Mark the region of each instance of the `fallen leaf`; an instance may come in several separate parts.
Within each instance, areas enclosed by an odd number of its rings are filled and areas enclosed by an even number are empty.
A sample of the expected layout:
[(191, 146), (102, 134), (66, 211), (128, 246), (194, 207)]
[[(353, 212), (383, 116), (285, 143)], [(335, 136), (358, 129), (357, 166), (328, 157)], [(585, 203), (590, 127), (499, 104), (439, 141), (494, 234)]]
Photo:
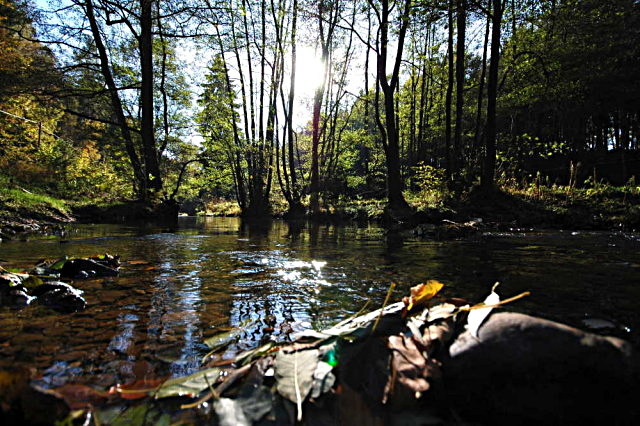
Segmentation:
[(109, 391), (110, 394), (117, 394), (124, 399), (139, 399), (144, 398), (155, 392), (159, 386), (163, 384), (166, 380), (162, 379), (148, 380), (144, 379), (123, 385), (119, 384), (110, 388)]
[(388, 338), (388, 348), (392, 351), (391, 362), (391, 373), (385, 387), (382, 404), (391, 403), (396, 408), (409, 406), (431, 387), (429, 380), (441, 377), (440, 364), (434, 359), (426, 358), (418, 348), (412, 338), (402, 335), (395, 335)]
[(213, 406), (218, 418), (220, 426), (248, 426), (252, 424), (246, 417), (241, 405), (238, 401), (228, 398), (219, 398), (213, 402)]
[(51, 393), (62, 398), (72, 411), (73, 410), (84, 409), (90, 406), (92, 406), (105, 401), (108, 397), (108, 393), (98, 391), (86, 385), (74, 384), (67, 384), (60, 387), (50, 390)]
[(131, 265), (146, 265), (150, 263), (150, 262), (143, 260), (130, 260), (125, 263), (127, 263)]
[(216, 368), (211, 368), (196, 373), (189, 376), (171, 379), (164, 382), (155, 394), (155, 398), (157, 399), (176, 396), (185, 396), (194, 397), (215, 384), (220, 374), (220, 369)]
[(276, 387), (279, 394), (297, 404), (298, 409), (298, 420), (302, 421), (302, 404), (311, 390), (313, 383), (313, 375), (316, 370), (320, 351), (316, 349), (305, 350), (289, 353), (279, 351), (276, 356), (275, 363), (275, 370), (277, 383)]
[(469, 313), (467, 321), (467, 328), (471, 335), (477, 338), (478, 336), (478, 331), (480, 327), (484, 321), (491, 312), (493, 308), (491, 305), (495, 305), (500, 303), (500, 299), (499, 295), (495, 291), (496, 286), (497, 288), (498, 283), (496, 283), (493, 288), (492, 291), (482, 303), (482, 305), (488, 305), (487, 307), (483, 307), (471, 310)]
[(62, 269), (62, 268), (68, 259), (69, 260), (67, 256), (65, 256), (52, 263), (49, 267), (49, 269), (58, 270)]
[(323, 361), (317, 362), (317, 366), (313, 374), (313, 382), (311, 392), (311, 397), (315, 399), (319, 397), (323, 394), (329, 391), (333, 386), (336, 380), (335, 376), (332, 372), (333, 368), (329, 363)]
[(425, 283), (420, 284), (411, 288), (410, 292), (410, 297), (403, 298), (406, 307), (406, 311), (410, 311), (415, 306), (423, 305), (437, 295), (444, 286), (441, 282), (434, 280), (430, 280)]

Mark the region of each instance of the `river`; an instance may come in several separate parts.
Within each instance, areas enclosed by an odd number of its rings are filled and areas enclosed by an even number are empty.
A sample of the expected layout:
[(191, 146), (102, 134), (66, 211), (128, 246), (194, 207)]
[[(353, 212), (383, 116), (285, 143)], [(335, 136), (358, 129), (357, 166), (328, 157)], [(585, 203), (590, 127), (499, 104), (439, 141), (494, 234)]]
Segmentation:
[(531, 296), (514, 303), (510, 309), (581, 326), (585, 318), (604, 319), (616, 323), (615, 334), (638, 342), (640, 287), (640, 238), (637, 234), (563, 231), (541, 232), (487, 233), (456, 241), (425, 240), (386, 231), (378, 226), (293, 225), (280, 221), (249, 225), (236, 218), (181, 218), (177, 230), (109, 225), (82, 225), (69, 228), (64, 235), (0, 243), (0, 265), (28, 268), (43, 258), (80, 257), (104, 253), (121, 254), (122, 266), (119, 278), (76, 280), (72, 284), (83, 291), (88, 304), (86, 311), (64, 315), (36, 305), (20, 309), (0, 307), (0, 369), (19, 366), (35, 369), (36, 382), (48, 388), (72, 382), (105, 387), (141, 379), (189, 374), (198, 368), (208, 348), (203, 341), (235, 327), (241, 329), (220, 356), (224, 359), (269, 340), (289, 341), (297, 332), (309, 328), (321, 329), (360, 311), (366, 304), (370, 310), (380, 306), (391, 283), (397, 283), (394, 301), (408, 293), (409, 287), (432, 278), (445, 283), (444, 295), (480, 302), (496, 281), (502, 282), (497, 291), (505, 298), (530, 290)]

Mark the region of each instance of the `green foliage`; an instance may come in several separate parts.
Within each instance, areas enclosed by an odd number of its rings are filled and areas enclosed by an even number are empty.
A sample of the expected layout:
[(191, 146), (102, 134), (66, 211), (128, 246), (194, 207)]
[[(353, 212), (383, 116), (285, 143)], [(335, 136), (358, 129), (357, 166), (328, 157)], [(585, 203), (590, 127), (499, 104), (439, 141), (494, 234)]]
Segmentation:
[(65, 215), (69, 213), (69, 206), (63, 201), (44, 194), (33, 192), (37, 190), (31, 187), (28, 189), (15, 184), (13, 178), (0, 173), (0, 210), (7, 212), (36, 212), (48, 215), (51, 213), (59, 215)]
[(436, 191), (442, 191), (446, 188), (445, 174), (444, 170), (422, 163), (414, 167), (414, 174), (413, 179), (414, 183), (419, 189), (419, 191), (424, 193)]

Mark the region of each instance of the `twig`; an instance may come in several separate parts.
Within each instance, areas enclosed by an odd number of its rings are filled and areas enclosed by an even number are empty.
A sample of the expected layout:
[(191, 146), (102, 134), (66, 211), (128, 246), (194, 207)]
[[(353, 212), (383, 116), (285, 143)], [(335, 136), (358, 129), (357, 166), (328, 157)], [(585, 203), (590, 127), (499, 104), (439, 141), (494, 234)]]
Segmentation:
[(385, 308), (396, 286), (396, 284), (392, 282), (388, 290), (384, 301), (381, 310), (380, 308), (380, 313), (373, 326), (371, 332), (373, 334), (377, 327), (379, 322), (382, 317), (384, 312), (384, 308)]

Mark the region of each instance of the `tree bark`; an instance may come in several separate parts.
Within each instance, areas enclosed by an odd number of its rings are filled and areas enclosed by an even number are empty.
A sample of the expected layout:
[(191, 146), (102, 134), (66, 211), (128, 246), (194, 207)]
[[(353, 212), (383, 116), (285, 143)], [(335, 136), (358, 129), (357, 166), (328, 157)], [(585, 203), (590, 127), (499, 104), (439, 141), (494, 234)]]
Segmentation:
[(147, 198), (162, 191), (162, 178), (160, 172), (158, 154), (155, 141), (154, 128), (153, 69), (152, 42), (152, 0), (140, 0), (141, 11), (140, 20), (140, 39), (139, 43), (141, 74), (141, 132), (147, 184)]
[(122, 136), (127, 154), (132, 166), (135, 184), (138, 192), (138, 196), (142, 198), (146, 192), (146, 182), (144, 168), (136, 151), (131, 133), (118, 92), (110, 66), (106, 48), (96, 20), (94, 8), (92, 0), (85, 0), (84, 4), (85, 8), (85, 13), (89, 22), (94, 42), (98, 51), (98, 55), (100, 60), (100, 69), (108, 89), (112, 105)]
[(388, 209), (398, 211), (407, 211), (409, 207), (402, 193), (403, 187), (400, 165), (399, 140), (398, 130), (396, 126), (396, 113), (394, 96), (398, 86), (400, 68), (406, 33), (409, 25), (409, 11), (411, 7), (411, 0), (405, 1), (399, 28), (396, 54), (394, 66), (390, 81), (387, 76), (386, 67), (388, 54), (389, 20), (391, 10), (388, 0), (382, 0), (380, 4), (379, 48), (377, 54), (377, 76), (378, 84), (384, 96), (385, 122), (383, 135), (386, 133), (386, 140), (384, 144), (387, 169), (387, 187)]
[(465, 50), (466, 28), (466, 0), (457, 0), (457, 6), (456, 10), (457, 18), (456, 73), (456, 104), (455, 127), (452, 168), (452, 176), (457, 180), (462, 166), (462, 131), (464, 98), (465, 70)]
[(498, 73), (500, 57), (500, 50), (501, 28), (503, 9), (502, 0), (493, 0), (492, 26), (491, 45), (491, 59), (490, 63), (487, 87), (487, 121), (486, 128), (484, 168), (482, 177), (481, 184), (485, 189), (490, 189), (494, 187), (495, 183), (496, 153), (496, 140), (497, 136), (496, 127), (496, 111), (497, 101)]
[(452, 103), (454, 80), (454, 63), (453, 40), (453, 0), (449, 0), (448, 11), (448, 40), (447, 44), (448, 46), (447, 53), (448, 73), (446, 94), (445, 103), (445, 142), (446, 174), (448, 179), (453, 175), (453, 162), (451, 150), (452, 143), (451, 139), (452, 127)]
[[(476, 120), (474, 138), (474, 154), (479, 157), (481, 151), (480, 147), (482, 127), (482, 112), (487, 63), (487, 54), (489, 41), (491, 18), (487, 16), (484, 39), (481, 71), (479, 83), (477, 102)], [(491, 10), (491, 0), (487, 0), (489, 14)]]

